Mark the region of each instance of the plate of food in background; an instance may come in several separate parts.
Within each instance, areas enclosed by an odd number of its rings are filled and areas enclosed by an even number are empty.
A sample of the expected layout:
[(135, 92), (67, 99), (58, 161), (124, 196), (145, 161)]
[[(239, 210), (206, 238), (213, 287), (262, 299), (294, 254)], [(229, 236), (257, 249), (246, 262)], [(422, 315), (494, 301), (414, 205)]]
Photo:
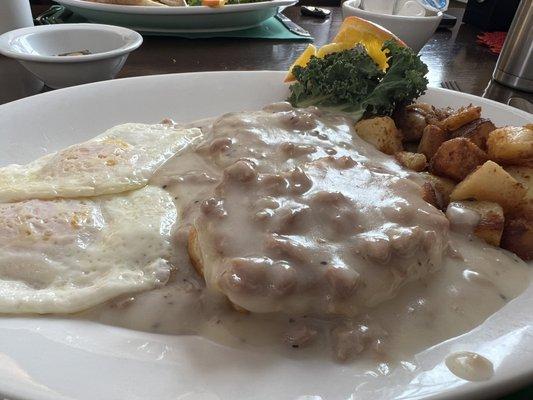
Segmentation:
[(146, 33), (187, 33), (216, 32), (241, 30), (257, 26), (277, 14), (282, 8), (295, 4), (297, 0), (273, 0), (269, 1), (245, 0), (128, 0), (59, 0), (58, 2), (68, 9), (92, 22), (123, 26)]
[(388, 33), (355, 19), (348, 19), (332, 44), (306, 50), (288, 73), (272, 71), (191, 73), (122, 79), (54, 91), (1, 106), (0, 149), (0, 356), (0, 390), (5, 396), (32, 400), (113, 398), (150, 399), (452, 399), (486, 398), (531, 382), (533, 334), (531, 269), (533, 133), (530, 114), (483, 98), (438, 88), (427, 88), (427, 68), (416, 55)]

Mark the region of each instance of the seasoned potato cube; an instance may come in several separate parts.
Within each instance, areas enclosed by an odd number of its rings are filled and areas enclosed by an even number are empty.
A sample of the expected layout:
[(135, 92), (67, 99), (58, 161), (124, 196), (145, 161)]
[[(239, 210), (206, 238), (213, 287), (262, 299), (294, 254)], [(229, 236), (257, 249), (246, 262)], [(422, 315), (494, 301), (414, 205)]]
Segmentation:
[(492, 131), (496, 129), (495, 125), (491, 121), (487, 119), (480, 118), (473, 121), (452, 132), (451, 135), (452, 138), (459, 137), (464, 137), (470, 140), (477, 146), (482, 150), (486, 150), (486, 143), (489, 135)]
[(434, 124), (438, 121), (442, 121), (443, 120), (454, 113), (456, 111), (449, 107), (443, 108), (438, 108), (433, 105), (426, 103), (416, 103), (405, 106), (405, 110), (416, 110), (424, 115), (427, 123), (430, 124)]
[[(436, 198), (437, 207), (441, 209), (445, 209), (448, 204), (450, 200), (450, 196), (455, 186), (455, 182), (446, 178), (437, 176), (427, 172), (423, 172), (419, 174), (434, 190)], [(427, 195), (424, 199), (430, 203), (435, 205), (433, 201), (428, 201), (432, 197), (431, 193), (427, 193)], [(427, 188), (424, 187), (424, 193), (428, 192)]]
[(504, 229), (501, 242), (501, 247), (513, 252), (526, 261), (533, 260), (533, 218), (506, 218)]
[(406, 151), (400, 151), (395, 154), (395, 157), (399, 163), (409, 169), (419, 172), (425, 170), (427, 166), (427, 162), (426, 157), (424, 154), (408, 152)]
[(481, 107), (475, 107), (471, 105), (466, 107), (461, 108), (443, 120), (438, 122), (437, 125), (442, 129), (446, 131), (454, 131), (467, 124), (475, 120), (480, 118), (481, 114)]
[(407, 106), (395, 113), (394, 118), (396, 125), (400, 130), (404, 141), (408, 142), (417, 141), (421, 138), (424, 129), (427, 125), (426, 118), (427, 111), (426, 110), (410, 106)]
[(488, 243), (494, 246), (499, 246), (500, 244), (504, 228), (505, 219), (503, 209), (499, 204), (492, 202), (476, 201), (468, 203), (475, 203), (469, 206), (480, 215), (480, 219), (474, 230), (474, 234)]
[(456, 138), (447, 141), (442, 144), (430, 161), (430, 171), (435, 174), (447, 177), (457, 181), (461, 181), (478, 166), (484, 163), (487, 159), (487, 154), (469, 140), (465, 138)]
[(522, 184), (527, 190), (525, 198), (533, 200), (533, 167), (518, 166), (506, 167), (505, 171), (509, 173), (512, 177)]
[(425, 182), (422, 186), (422, 196), (423, 200), (437, 208), (442, 209), (443, 207), (442, 203), (439, 199), (439, 197), (434, 186), (429, 182)]
[(461, 182), (454, 189), (450, 196), (451, 201), (467, 200), (471, 199), (496, 202), (501, 205), (506, 212), (511, 211), (522, 202), (526, 192), (526, 189), (500, 166), (494, 162), (489, 160), (469, 175)]
[(528, 218), (533, 219), (533, 167), (517, 166), (505, 167), (505, 171), (509, 173), (509, 174), (526, 188), (526, 193), (521, 204), (517, 208), (513, 213), (514, 215)]
[(402, 150), (402, 143), (401, 136), (393, 121), (390, 117), (376, 117), (359, 121), (355, 126), (355, 129), (358, 135), (364, 140), (374, 145), (379, 150), (387, 154), (393, 155), (397, 152)]
[(393, 116), (396, 125), (401, 132), (404, 142), (415, 142), (420, 140), (424, 130), (427, 125), (435, 125), (446, 118), (453, 114), (455, 111), (450, 108), (439, 109), (432, 105), (425, 103), (414, 103), (397, 109)]
[(525, 127), (505, 127), (497, 129), (490, 133), (487, 143), (488, 154), (490, 158), (498, 161), (504, 164), (519, 164), (533, 160), (533, 130)]
[(459, 202), (451, 202), (447, 209), (456, 208), (470, 210), (478, 214), (479, 215), (479, 219), (473, 227), (473, 233), (478, 237), (484, 240), (488, 243), (494, 246), (499, 246), (504, 227), (505, 218), (502, 207), (498, 203), (483, 201), (459, 201)]
[(449, 139), (448, 134), (437, 126), (435, 125), (427, 125), (423, 132), (421, 140), (418, 147), (418, 153), (424, 154), (429, 161), (435, 154), (442, 143)]

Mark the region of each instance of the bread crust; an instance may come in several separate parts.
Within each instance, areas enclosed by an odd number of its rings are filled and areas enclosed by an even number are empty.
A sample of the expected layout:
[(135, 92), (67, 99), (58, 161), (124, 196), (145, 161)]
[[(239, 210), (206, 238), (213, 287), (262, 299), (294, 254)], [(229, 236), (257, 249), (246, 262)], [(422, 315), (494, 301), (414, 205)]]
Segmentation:
[[(200, 244), (198, 238), (198, 232), (195, 227), (191, 227), (188, 237), (188, 242), (187, 249), (188, 253), (191, 263), (199, 275), (205, 279), (204, 274), (204, 263)], [(245, 309), (234, 303), (226, 297), (228, 302), (234, 310), (240, 313), (247, 314), (250, 312)]]
[(204, 277), (204, 265), (202, 255), (199, 244), (198, 237), (198, 233), (195, 227), (191, 227), (189, 232), (188, 239), (188, 244), (187, 249), (188, 253), (191, 263), (197, 272), (200, 276)]

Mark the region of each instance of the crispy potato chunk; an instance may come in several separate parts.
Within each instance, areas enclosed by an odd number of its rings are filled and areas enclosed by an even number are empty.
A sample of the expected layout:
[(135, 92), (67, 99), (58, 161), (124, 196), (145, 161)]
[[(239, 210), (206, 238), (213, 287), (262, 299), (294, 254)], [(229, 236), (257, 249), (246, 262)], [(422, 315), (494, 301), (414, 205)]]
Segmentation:
[(525, 128), (533, 130), (533, 124), (527, 124), (523, 126), (525, 127)]
[(438, 108), (433, 105), (426, 103), (415, 103), (406, 106), (405, 109), (408, 110), (416, 110), (425, 115), (425, 117), (427, 124), (434, 124), (438, 121), (441, 121), (453, 114), (455, 111), (449, 107), (443, 108)]
[(435, 154), (431, 159), (430, 164), (430, 171), (434, 174), (447, 177), (457, 181), (461, 181), (478, 166), (482, 164), (488, 159), (486, 153), (466, 138), (455, 138), (445, 142), (440, 146)]
[(377, 117), (359, 121), (355, 126), (355, 129), (358, 135), (364, 140), (374, 145), (379, 150), (387, 154), (392, 155), (402, 150), (402, 141), (401, 136), (393, 120), (389, 117)]
[(395, 157), (400, 164), (409, 169), (419, 172), (425, 170), (427, 166), (427, 162), (425, 154), (416, 153), (405, 151), (400, 151), (395, 154)]
[(454, 189), (450, 196), (451, 201), (467, 200), (471, 199), (495, 202), (501, 205), (506, 212), (511, 211), (522, 202), (527, 190), (515, 179), (500, 166), (494, 162), (489, 160), (469, 175), (461, 182)]
[(442, 201), (440, 201), (438, 194), (434, 186), (429, 182), (425, 182), (422, 186), (422, 196), (423, 200), (437, 208), (442, 209), (443, 209)]
[(506, 167), (505, 170), (507, 172), (515, 179), (523, 185), (527, 190), (525, 198), (533, 200), (533, 167), (517, 166), (513, 166), (511, 167)]
[(487, 119), (479, 118), (450, 133), (452, 138), (459, 137), (464, 137), (470, 140), (477, 146), (482, 150), (486, 150), (486, 143), (490, 133), (497, 128), (495, 126), (491, 121)]
[(504, 228), (505, 217), (502, 207), (498, 203), (483, 201), (460, 201), (450, 203), (449, 208), (452, 207), (470, 210), (475, 212), (479, 215), (479, 219), (472, 232), (477, 236), (493, 246), (499, 246)]
[(526, 163), (533, 160), (533, 130), (525, 127), (504, 127), (491, 132), (487, 141), (488, 154), (491, 159), (496, 160), (504, 164), (519, 164)]
[(425, 103), (414, 103), (397, 109), (393, 116), (396, 125), (401, 132), (403, 139), (406, 143), (419, 141), (421, 139), (423, 132), (427, 125), (434, 125), (438, 123), (453, 114), (455, 111), (450, 108), (439, 109), (432, 105)]
[(517, 216), (521, 216), (526, 218), (533, 219), (533, 167), (519, 166), (512, 166), (510, 167), (506, 167), (505, 171), (509, 173), (509, 174), (526, 188), (526, 193), (521, 204), (517, 208), (513, 213), (513, 214)]
[(418, 141), (421, 137), (424, 130), (427, 125), (426, 118), (427, 110), (408, 106), (402, 109), (394, 115), (394, 120), (397, 126), (400, 130), (404, 141), (410, 142), (414, 141)]
[(438, 122), (437, 125), (442, 129), (449, 132), (454, 131), (467, 124), (475, 120), (480, 118), (481, 114), (481, 107), (475, 107), (471, 105), (466, 107), (461, 108), (443, 120)]
[(455, 182), (449, 179), (431, 174), (427, 172), (423, 172), (419, 175), (432, 187), (436, 197), (435, 203), (428, 200), (433, 200), (432, 195), (425, 184), (423, 187), (424, 199), (430, 203), (441, 209), (445, 209), (448, 204), (450, 200), (450, 196), (455, 186)]
[(418, 153), (424, 154), (429, 161), (433, 156), (434, 156), (438, 149), (445, 141), (449, 139), (448, 134), (437, 126), (435, 125), (427, 125), (423, 132), (420, 142), (418, 146)]
[(501, 242), (501, 247), (513, 252), (526, 261), (533, 260), (533, 218), (506, 218), (504, 229)]

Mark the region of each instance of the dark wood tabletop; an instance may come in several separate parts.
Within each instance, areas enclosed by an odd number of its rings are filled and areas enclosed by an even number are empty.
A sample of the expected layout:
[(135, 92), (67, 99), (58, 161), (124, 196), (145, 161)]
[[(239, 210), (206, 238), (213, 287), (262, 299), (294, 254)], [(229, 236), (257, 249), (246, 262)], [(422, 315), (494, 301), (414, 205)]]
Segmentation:
[[(223, 38), (201, 39), (187, 39), (174, 37), (146, 36), (141, 47), (130, 55), (124, 67), (117, 78), (156, 74), (163, 74), (198, 71), (237, 70), (286, 70), (292, 62), (307, 46), (307, 42), (297, 41)], [(462, 91), (480, 96), (486, 93), (497, 58), (489, 49), (476, 43), (476, 37), (480, 32), (478, 28), (460, 23), (465, 9), (462, 3), (452, 1), (451, 6), (448, 12), (459, 19), (453, 29), (439, 29), (421, 52), (422, 60), (428, 64), (430, 85), (439, 87), (444, 80), (455, 80)], [(0, 104), (42, 91), (16, 62), (0, 56), (0, 99)], [(336, 33), (342, 21), (341, 7), (328, 7), (332, 12), (330, 19), (322, 20), (300, 15), (300, 7), (294, 6), (283, 11), (289, 18), (311, 33), (317, 46), (328, 43)], [(515, 93), (497, 84), (492, 84), (487, 96), (503, 102)], [(35, 16), (47, 9), (50, 5), (34, 4), (33, 9)], [(46, 3), (46, 0), (34, 0), (33, 3)], [(335, 0), (309, 0), (314, 1), (333, 2)], [(531, 100), (531, 96), (522, 93), (522, 96)]]

